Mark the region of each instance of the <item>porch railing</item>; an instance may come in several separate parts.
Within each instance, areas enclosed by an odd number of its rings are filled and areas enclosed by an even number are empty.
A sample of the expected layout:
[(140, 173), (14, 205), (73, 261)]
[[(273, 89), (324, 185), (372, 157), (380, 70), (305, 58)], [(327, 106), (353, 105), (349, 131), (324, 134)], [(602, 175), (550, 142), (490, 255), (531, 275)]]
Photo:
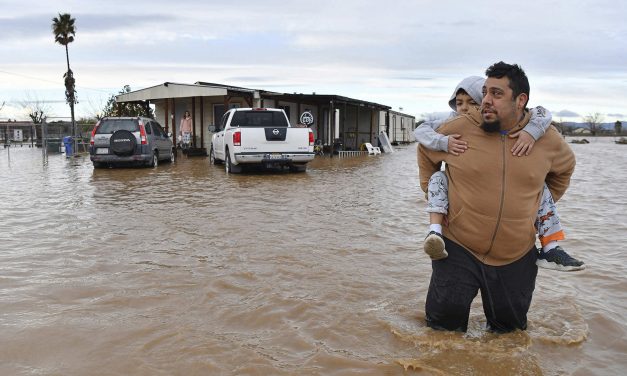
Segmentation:
[(338, 151), (338, 156), (341, 157), (351, 157), (364, 155), (368, 155), (368, 151)]

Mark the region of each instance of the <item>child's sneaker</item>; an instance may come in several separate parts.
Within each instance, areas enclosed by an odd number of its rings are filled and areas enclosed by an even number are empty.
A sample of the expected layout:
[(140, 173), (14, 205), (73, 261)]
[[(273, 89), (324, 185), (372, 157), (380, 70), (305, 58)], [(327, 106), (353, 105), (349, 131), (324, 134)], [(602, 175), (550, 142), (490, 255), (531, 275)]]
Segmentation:
[(585, 263), (572, 257), (561, 248), (561, 246), (557, 246), (546, 252), (540, 250), (536, 264), (540, 267), (550, 269), (561, 271), (576, 271), (585, 269)]
[(427, 236), (424, 241), (424, 251), (429, 255), (432, 260), (439, 260), (447, 257), (449, 255), (445, 249), (445, 244), (442, 235), (435, 231), (431, 231)]

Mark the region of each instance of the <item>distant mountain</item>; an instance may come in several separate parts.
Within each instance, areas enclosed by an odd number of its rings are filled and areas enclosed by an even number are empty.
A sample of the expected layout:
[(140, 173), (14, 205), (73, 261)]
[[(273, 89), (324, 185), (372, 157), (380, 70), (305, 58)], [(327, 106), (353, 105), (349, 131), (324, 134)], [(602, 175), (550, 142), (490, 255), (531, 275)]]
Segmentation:
[[(590, 129), (589, 124), (581, 122), (563, 122), (562, 125), (567, 128), (572, 129), (583, 128)], [(615, 121), (610, 123), (603, 123), (599, 124), (599, 128), (601, 129), (608, 130), (614, 130), (615, 125)], [(623, 129), (627, 129), (627, 121), (620, 120), (623, 126)]]

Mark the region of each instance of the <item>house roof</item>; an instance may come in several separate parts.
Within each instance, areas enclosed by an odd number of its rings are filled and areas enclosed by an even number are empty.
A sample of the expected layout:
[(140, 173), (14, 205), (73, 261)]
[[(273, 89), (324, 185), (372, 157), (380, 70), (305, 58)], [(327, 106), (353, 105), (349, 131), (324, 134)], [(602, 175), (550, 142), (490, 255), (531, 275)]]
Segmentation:
[(226, 87), (211, 86), (207, 85), (187, 84), (167, 82), (159, 85), (122, 94), (116, 96), (116, 102), (132, 102), (149, 100), (175, 98), (182, 98), (198, 96), (216, 96), (227, 95), (228, 91)]
[(323, 94), (284, 93), (206, 82), (198, 81), (193, 84), (187, 84), (168, 82), (159, 85), (122, 94), (116, 96), (116, 102), (132, 102), (173, 98), (203, 97), (233, 95), (251, 96), (255, 98), (262, 98), (279, 100), (309, 104), (316, 104), (332, 102), (339, 105), (346, 104), (353, 105), (381, 110), (390, 110), (392, 107), (381, 104), (337, 95)]
[(332, 101), (336, 104), (346, 104), (355, 105), (377, 109), (384, 110), (388, 110), (392, 107), (372, 102), (342, 96), (326, 94), (309, 94), (295, 93), (291, 94), (287, 93), (278, 93), (265, 91), (261, 91), (261, 97), (266, 98), (286, 101), (295, 102), (299, 102), (305, 104), (328, 103)]

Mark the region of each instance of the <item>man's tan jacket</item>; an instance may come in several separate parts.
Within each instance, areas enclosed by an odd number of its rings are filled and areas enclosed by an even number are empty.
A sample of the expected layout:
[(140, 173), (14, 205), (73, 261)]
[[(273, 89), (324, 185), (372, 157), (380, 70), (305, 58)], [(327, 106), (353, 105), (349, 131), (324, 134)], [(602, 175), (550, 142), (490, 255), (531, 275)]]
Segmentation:
[[(418, 162), (421, 187), (426, 193), (429, 179), (434, 172), (439, 170), (441, 162), (446, 162), (446, 172), (449, 182), (449, 202), (448, 225), (444, 227), (443, 235), (462, 246), (484, 263), (490, 265), (504, 265), (516, 261), (527, 253), (535, 243), (536, 235), (535, 223), (544, 182), (548, 185), (555, 201), (559, 200), (566, 190), (575, 167), (575, 158), (571, 149), (554, 127), (549, 127), (544, 136), (536, 141), (530, 155), (521, 157), (513, 156), (511, 150), (516, 140), (498, 132), (489, 134), (480, 128), (482, 120), (478, 111), (472, 111), (468, 114), (457, 117), (439, 127), (438, 132), (447, 135), (460, 133), (462, 140), (468, 141), (468, 149), (459, 156), (418, 146)], [(513, 133), (523, 128), (530, 119), (527, 111), (522, 121), (507, 133)]]

